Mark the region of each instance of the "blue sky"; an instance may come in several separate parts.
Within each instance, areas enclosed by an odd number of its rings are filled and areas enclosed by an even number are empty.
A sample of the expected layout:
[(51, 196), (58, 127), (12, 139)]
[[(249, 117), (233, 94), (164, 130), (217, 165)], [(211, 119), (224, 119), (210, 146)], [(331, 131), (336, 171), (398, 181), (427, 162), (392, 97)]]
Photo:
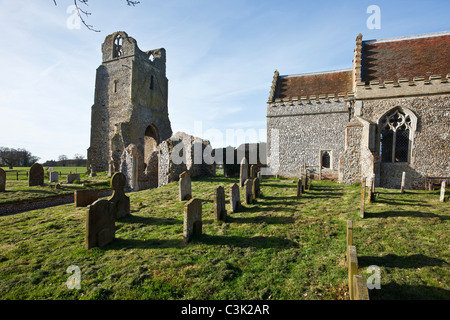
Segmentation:
[[(66, 11), (73, 2), (69, 0), (57, 0), (57, 6), (50, 0), (0, 0), (0, 26), (3, 31), (0, 57), (0, 146), (27, 149), (43, 161), (57, 158), (64, 153), (70, 158), (76, 153), (85, 155), (90, 141), (90, 113), (94, 98), (95, 69), (101, 64), (101, 45), (108, 34), (121, 30), (136, 39), (141, 51), (164, 47), (167, 51), (167, 76), (169, 80), (169, 115), (174, 132), (183, 131), (193, 135), (195, 121), (201, 121), (202, 138), (210, 139), (214, 147), (226, 146), (212, 138), (212, 133), (221, 132), (224, 136), (227, 130), (266, 130), (266, 105), (274, 70), (278, 70), (281, 74), (294, 74), (351, 68), (356, 35), (362, 32), (364, 40), (410, 35), (450, 30), (450, 1), (363, 1), (255, 1), (174, 0), (156, 1), (142, 0), (136, 7), (128, 7), (124, 0), (89, 0), (87, 10), (93, 14), (86, 20), (102, 32), (93, 32), (82, 26), (78, 29), (69, 29), (66, 23), (71, 14)], [(381, 11), (381, 29), (369, 29), (365, 23), (370, 16), (366, 11), (370, 5), (378, 5)], [(235, 146), (245, 141), (237, 139), (233, 142)], [(255, 140), (265, 141), (265, 137), (258, 135)]]

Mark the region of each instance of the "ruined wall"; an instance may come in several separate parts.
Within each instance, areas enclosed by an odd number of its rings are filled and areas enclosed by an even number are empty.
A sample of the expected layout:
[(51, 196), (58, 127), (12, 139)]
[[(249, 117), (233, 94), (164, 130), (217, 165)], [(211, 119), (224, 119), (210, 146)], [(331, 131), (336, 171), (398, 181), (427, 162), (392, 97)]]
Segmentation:
[[(304, 162), (308, 166), (319, 166), (319, 158), (322, 150), (328, 150), (331, 154), (331, 163), (332, 169), (337, 171), (339, 158), (344, 150), (344, 134), (345, 126), (349, 120), (349, 110), (351, 103), (349, 99), (342, 97), (337, 98), (331, 97), (307, 100), (276, 101), (268, 104), (267, 129), (268, 161), (272, 169), (279, 165), (278, 174), (287, 177), (299, 177), (300, 167)], [(279, 155), (276, 154), (277, 147), (273, 145), (273, 130), (278, 130), (279, 139)]]

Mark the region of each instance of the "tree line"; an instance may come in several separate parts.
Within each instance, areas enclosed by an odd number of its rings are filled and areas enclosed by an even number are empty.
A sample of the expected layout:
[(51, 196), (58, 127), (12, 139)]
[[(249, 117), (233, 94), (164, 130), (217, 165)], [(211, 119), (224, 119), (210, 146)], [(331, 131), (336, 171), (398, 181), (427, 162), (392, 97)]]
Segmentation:
[[(0, 167), (8, 167), (11, 169), (14, 167), (28, 167), (37, 162), (40, 158), (36, 156), (32, 155), (31, 151), (21, 148), (17, 148), (19, 149), (4, 147), (0, 147)], [(77, 167), (86, 166), (86, 159), (84, 155), (79, 154), (75, 154), (71, 160), (67, 155), (60, 155), (57, 161), (53, 160), (49, 160), (44, 163), (43, 162), (43, 166), (60, 166)]]

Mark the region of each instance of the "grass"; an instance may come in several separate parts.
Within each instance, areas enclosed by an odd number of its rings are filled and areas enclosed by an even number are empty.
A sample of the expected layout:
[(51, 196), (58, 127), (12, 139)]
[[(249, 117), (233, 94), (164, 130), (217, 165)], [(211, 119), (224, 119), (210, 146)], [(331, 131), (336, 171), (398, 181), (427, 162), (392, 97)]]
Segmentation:
[[(367, 266), (378, 265), (381, 269), (381, 290), (370, 290), (370, 299), (450, 299), (449, 249), (448, 232), (449, 204), (439, 202), (438, 191), (408, 191), (402, 196), (398, 190), (378, 189), (379, 195), (376, 202), (366, 205), (365, 219), (359, 219), (360, 185), (340, 185), (330, 181), (313, 181), (312, 190), (296, 199), (296, 184), (287, 182), (263, 182), (261, 186), (262, 196), (250, 205), (245, 205), (240, 213), (229, 213), (227, 222), (215, 222), (213, 216), (213, 201), (214, 187), (224, 185), (228, 202), (228, 186), (239, 179), (218, 176), (213, 178), (199, 178), (192, 181), (193, 196), (203, 201), (203, 233), (186, 246), (182, 244), (184, 202), (178, 202), (178, 183), (172, 183), (160, 188), (129, 193), (131, 200), (131, 215), (116, 222), (116, 239), (104, 248), (84, 249), (84, 231), (86, 208), (76, 208), (71, 204), (0, 217), (0, 299), (184, 299), (251, 300), (258, 299), (293, 300), (348, 299), (347, 270), (345, 259), (346, 243), (346, 220), (354, 219), (354, 243), (357, 248), (359, 263), (359, 273), (367, 278)], [(66, 283), (70, 275), (65, 271), (71, 265), (79, 266), (81, 273), (81, 289), (68, 289)]]
[[(48, 177), (44, 177), (44, 185), (29, 187), (28, 182), (28, 178), (25, 173), (29, 171), (29, 168), (21, 167), (15, 167), (13, 168), (19, 172), (19, 180), (16, 180), (16, 175), (7, 173), (6, 191), (0, 193), (0, 204), (10, 204), (22, 201), (26, 201), (49, 198), (59, 196), (72, 194), (76, 190), (89, 189), (93, 188), (101, 190), (108, 189), (111, 187), (106, 172), (97, 173), (97, 177), (90, 177), (85, 172), (85, 168), (79, 167), (54, 167), (54, 170), (62, 173), (59, 177), (59, 183), (62, 187), (58, 189), (56, 187), (57, 183), (49, 183)], [(80, 181), (75, 181), (71, 184), (64, 184), (66, 180), (64, 176), (71, 172), (73, 173), (80, 172)], [(2, 168), (6, 171), (8, 168)]]

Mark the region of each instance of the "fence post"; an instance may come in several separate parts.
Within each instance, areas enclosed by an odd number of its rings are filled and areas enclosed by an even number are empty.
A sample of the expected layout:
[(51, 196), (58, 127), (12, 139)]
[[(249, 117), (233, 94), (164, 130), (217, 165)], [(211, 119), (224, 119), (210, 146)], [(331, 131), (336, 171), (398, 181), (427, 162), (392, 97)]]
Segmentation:
[(369, 300), (369, 296), (367, 284), (366, 280), (363, 276), (359, 275), (354, 275), (353, 278), (353, 283), (354, 289), (353, 287), (354, 295), (354, 299), (352, 300)]
[(354, 275), (357, 275), (358, 271), (358, 265), (356, 247), (354, 246), (348, 246), (348, 282), (350, 298), (352, 301), (355, 298), (354, 287), (353, 283)]
[(353, 221), (351, 220), (347, 220), (347, 247), (353, 245)]
[(446, 180), (443, 180), (441, 184), (440, 197), (440, 201), (443, 202), (445, 201), (445, 197), (446, 185)]
[(406, 177), (406, 172), (404, 172), (402, 173), (401, 188), (401, 194), (405, 193), (404, 192), (405, 183)]
[(16, 178), (17, 182), (19, 179), (18, 175), (19, 176), (18, 171), (16, 171), (16, 172)]

